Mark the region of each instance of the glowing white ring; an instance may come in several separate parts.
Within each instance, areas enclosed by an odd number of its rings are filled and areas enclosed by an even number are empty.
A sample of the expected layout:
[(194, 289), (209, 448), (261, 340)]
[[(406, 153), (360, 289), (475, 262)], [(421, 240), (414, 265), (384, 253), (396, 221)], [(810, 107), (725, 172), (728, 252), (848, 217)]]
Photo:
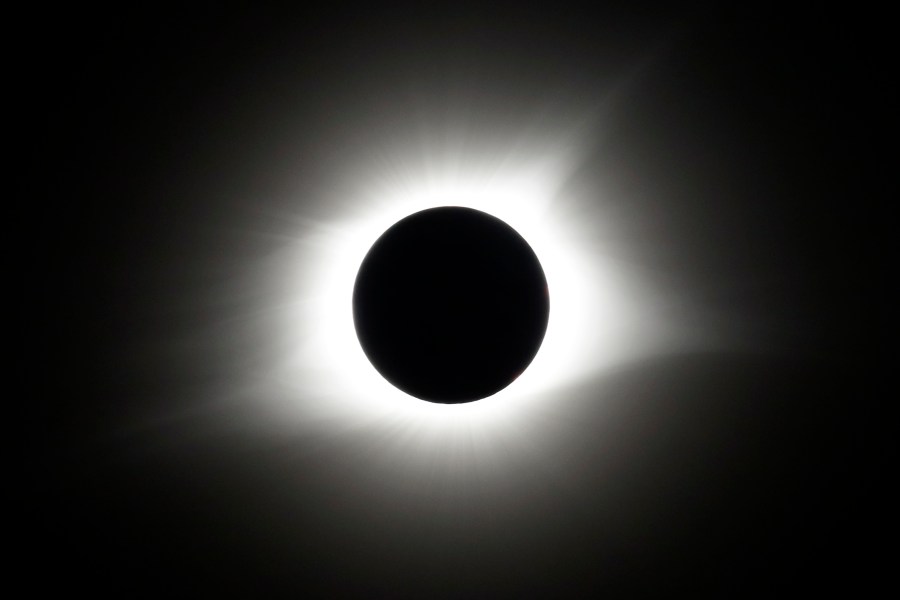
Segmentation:
[[(298, 272), (284, 275), (298, 281), (295, 299), (284, 318), (284, 326), (293, 332), (296, 351), (279, 367), (280, 379), (288, 396), (294, 393), (299, 417), (338, 419), (397, 418), (414, 420), (417, 424), (440, 423), (443, 428), (452, 423), (477, 419), (480, 424), (522, 418), (530, 407), (545, 401), (553, 391), (573, 384), (621, 358), (633, 344), (638, 303), (612, 262), (597, 256), (598, 239), (602, 232), (591, 229), (594, 218), (581, 220), (556, 208), (565, 203), (559, 196), (561, 174), (522, 170), (517, 173), (479, 177), (451, 176), (392, 186), (371, 186), (365, 196), (356, 199), (356, 207), (332, 227), (321, 229), (319, 244), (307, 238), (295, 263)], [(551, 309), (547, 331), (541, 348), (529, 368), (507, 388), (485, 400), (459, 405), (445, 405), (422, 402), (401, 392), (381, 377), (363, 354), (353, 326), (351, 309), (352, 291), (359, 266), (374, 241), (393, 224), (412, 213), (429, 208), (449, 205), (470, 207), (498, 217), (519, 232), (539, 257), (548, 281)]]

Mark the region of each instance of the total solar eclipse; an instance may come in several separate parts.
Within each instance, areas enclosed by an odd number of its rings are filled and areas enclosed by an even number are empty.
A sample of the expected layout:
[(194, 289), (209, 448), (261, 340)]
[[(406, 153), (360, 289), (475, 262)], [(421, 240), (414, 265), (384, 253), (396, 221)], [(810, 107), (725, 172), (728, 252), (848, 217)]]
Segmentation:
[(464, 207), (438, 207), (414, 213), (393, 225), (376, 241), (363, 260), (353, 290), (353, 319), (359, 341), (372, 366), (391, 384), (415, 398), (437, 403), (454, 404), (484, 399), (507, 387), (529, 366), (541, 346), (549, 319), (549, 297), (546, 279), (539, 260), (527, 242), (511, 226), (484, 212)]

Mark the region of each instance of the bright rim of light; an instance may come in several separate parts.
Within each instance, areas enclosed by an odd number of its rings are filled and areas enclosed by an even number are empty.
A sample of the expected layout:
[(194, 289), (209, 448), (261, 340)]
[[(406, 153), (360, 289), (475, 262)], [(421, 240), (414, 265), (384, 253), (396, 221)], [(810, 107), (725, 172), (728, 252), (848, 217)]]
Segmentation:
[[(478, 176), (453, 175), (377, 183), (370, 181), (364, 193), (332, 223), (320, 229), (313, 243), (308, 235), (298, 247), (293, 273), (284, 273), (298, 282), (290, 310), (283, 316), (283, 326), (289, 333), (294, 348), (276, 373), (285, 391), (277, 420), (342, 419), (355, 422), (384, 418), (397, 419), (419, 426), (431, 425), (442, 428), (475, 420), (481, 426), (527, 418), (530, 408), (556, 399), (553, 393), (575, 384), (627, 354), (636, 337), (629, 329), (635, 322), (636, 299), (612, 261), (596, 256), (598, 232), (592, 218), (579, 218), (578, 211), (559, 210), (565, 199), (559, 197), (568, 169), (558, 165), (554, 168), (527, 168)], [(361, 349), (352, 321), (352, 291), (360, 264), (374, 242), (392, 225), (414, 212), (441, 206), (471, 207), (497, 217), (515, 229), (532, 248), (544, 268), (550, 295), (550, 316), (545, 338), (533, 362), (517, 380), (495, 395), (479, 401), (455, 405), (434, 404), (413, 398), (391, 385), (375, 370)]]

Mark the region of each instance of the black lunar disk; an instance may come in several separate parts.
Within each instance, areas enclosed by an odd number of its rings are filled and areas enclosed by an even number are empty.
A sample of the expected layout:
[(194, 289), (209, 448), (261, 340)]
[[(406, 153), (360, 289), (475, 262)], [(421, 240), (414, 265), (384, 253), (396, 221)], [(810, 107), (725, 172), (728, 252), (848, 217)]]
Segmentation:
[(363, 349), (374, 367), (394, 386), (416, 398), (439, 403), (465, 403), (489, 397), (511, 384), (532, 362), (543, 340), (549, 317), (549, 299), (545, 274), (531, 247), (514, 229), (495, 217), (473, 209), (458, 207), (439, 207), (415, 213), (394, 224), (375, 242), (363, 261), (356, 279), (353, 296), (353, 314), (356, 331)]

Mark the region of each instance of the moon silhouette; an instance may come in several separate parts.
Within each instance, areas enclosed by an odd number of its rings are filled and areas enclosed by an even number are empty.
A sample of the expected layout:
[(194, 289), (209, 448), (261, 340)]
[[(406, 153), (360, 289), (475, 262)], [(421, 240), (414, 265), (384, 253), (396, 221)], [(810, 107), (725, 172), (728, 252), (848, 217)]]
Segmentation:
[(415, 213), (394, 224), (374, 243), (361, 264), (353, 291), (353, 319), (358, 338), (369, 361), (388, 382), (417, 399), (452, 405), (484, 399), (507, 387), (529, 366), (541, 346), (548, 323), (550, 304), (546, 278), (540, 262), (528, 243), (511, 227), (499, 219), (478, 210), (460, 207), (438, 207)]

